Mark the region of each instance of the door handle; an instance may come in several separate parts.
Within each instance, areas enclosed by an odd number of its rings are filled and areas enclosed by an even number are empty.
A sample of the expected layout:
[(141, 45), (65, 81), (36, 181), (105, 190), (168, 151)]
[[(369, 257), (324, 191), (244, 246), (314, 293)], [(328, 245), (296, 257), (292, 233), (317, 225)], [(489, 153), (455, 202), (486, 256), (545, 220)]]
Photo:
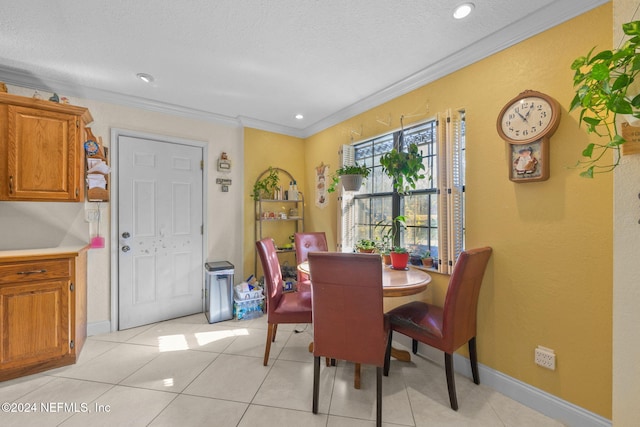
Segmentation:
[(130, 247), (126, 245), (122, 247), (122, 252), (126, 252), (130, 251)]
[(125, 239), (129, 238), (130, 237), (130, 233), (125, 231), (125, 232), (122, 233), (122, 237)]

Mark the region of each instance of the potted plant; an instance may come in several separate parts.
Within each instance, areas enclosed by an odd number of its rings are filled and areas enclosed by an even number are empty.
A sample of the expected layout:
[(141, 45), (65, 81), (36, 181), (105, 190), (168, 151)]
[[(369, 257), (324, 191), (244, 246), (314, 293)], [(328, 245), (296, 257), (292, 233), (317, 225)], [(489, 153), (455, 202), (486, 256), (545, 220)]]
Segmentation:
[(409, 253), (406, 248), (402, 247), (397, 247), (397, 246), (392, 249), (390, 253), (391, 261), (392, 268), (398, 270), (403, 270), (407, 269), (407, 265), (409, 261)]
[(265, 177), (256, 181), (253, 187), (253, 191), (251, 195), (255, 202), (262, 198), (273, 198), (274, 193), (279, 185), (279, 180), (278, 169), (269, 166), (268, 170), (262, 173), (260, 176), (266, 175)]
[(342, 181), (342, 184), (345, 191), (356, 191), (360, 189), (364, 178), (368, 177), (370, 173), (370, 169), (363, 165), (359, 165), (357, 164), (344, 166), (335, 171), (331, 178), (331, 183), (327, 190), (328, 193), (334, 192), (339, 182)]
[(382, 240), (385, 250), (389, 250), (390, 262), (393, 269), (405, 269), (408, 263), (410, 255), (407, 250), (408, 249), (398, 246), (392, 246), (397, 240), (398, 233), (402, 228), (406, 228), (406, 216), (399, 215), (394, 218), (390, 224), (385, 224), (384, 221), (377, 222), (376, 227), (384, 226), (389, 228), (383, 236)]
[(373, 240), (365, 239), (361, 239), (355, 245), (358, 252), (365, 253), (372, 253), (374, 252), (376, 248), (376, 244)]
[(385, 265), (391, 265), (391, 259), (390, 255), (391, 247), (391, 237), (388, 235), (384, 235), (377, 246), (377, 249), (381, 256)]
[(422, 154), (417, 145), (413, 143), (408, 145), (408, 152), (399, 151), (395, 148), (381, 156), (380, 161), (383, 170), (393, 181), (394, 188), (400, 193), (405, 194), (409, 192), (409, 188), (415, 189), (418, 180), (426, 178), (422, 171), (426, 169), (422, 161)]
[[(620, 147), (626, 140), (617, 132), (616, 119), (618, 114), (630, 115), (640, 119), (640, 95), (630, 94), (629, 90), (640, 70), (640, 21), (634, 21), (622, 25), (624, 33), (632, 37), (618, 49), (596, 52), (592, 49), (587, 55), (578, 58), (570, 65), (574, 72), (573, 82), (576, 93), (569, 110), (580, 109), (579, 125), (584, 123), (588, 133), (594, 133), (607, 139), (604, 144), (589, 143), (581, 154), (589, 159), (578, 162), (578, 166), (587, 168), (579, 175), (592, 178), (594, 174), (612, 171), (620, 163)], [(613, 164), (600, 164), (600, 161), (610, 150), (615, 150), (615, 160)]]
[(433, 267), (433, 257), (431, 257), (431, 255), (430, 251), (426, 251), (423, 255), (421, 259), (422, 259), (422, 265), (426, 267), (431, 268)]

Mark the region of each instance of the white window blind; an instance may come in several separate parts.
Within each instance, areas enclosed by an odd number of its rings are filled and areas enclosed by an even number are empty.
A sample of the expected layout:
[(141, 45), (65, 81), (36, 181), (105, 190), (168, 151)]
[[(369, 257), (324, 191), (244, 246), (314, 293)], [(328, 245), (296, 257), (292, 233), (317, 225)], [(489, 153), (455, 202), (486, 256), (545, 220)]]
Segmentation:
[[(355, 226), (355, 214), (353, 193), (345, 192), (341, 184), (338, 187), (338, 201), (337, 205), (338, 211), (338, 224), (337, 229), (338, 243), (337, 252), (351, 252), (354, 246)], [(341, 166), (355, 165), (355, 150), (353, 145), (343, 145), (339, 151)]]
[(463, 127), (464, 113), (459, 111), (453, 113), (449, 109), (446, 113), (438, 115), (438, 141), (439, 147), (438, 166), (439, 170), (438, 177), (439, 198), (438, 213), (440, 227), (439, 240), (439, 256), (438, 271), (447, 274), (451, 273), (456, 260), (464, 248), (464, 184)]

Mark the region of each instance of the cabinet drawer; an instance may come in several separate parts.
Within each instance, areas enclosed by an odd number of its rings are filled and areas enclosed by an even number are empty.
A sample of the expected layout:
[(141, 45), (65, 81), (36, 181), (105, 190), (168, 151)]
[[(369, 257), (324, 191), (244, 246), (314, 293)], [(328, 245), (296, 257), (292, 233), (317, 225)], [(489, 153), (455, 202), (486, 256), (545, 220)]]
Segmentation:
[(33, 261), (5, 264), (0, 264), (0, 284), (27, 282), (39, 280), (59, 278), (66, 278), (71, 276), (71, 259), (57, 259), (55, 260), (49, 260)]

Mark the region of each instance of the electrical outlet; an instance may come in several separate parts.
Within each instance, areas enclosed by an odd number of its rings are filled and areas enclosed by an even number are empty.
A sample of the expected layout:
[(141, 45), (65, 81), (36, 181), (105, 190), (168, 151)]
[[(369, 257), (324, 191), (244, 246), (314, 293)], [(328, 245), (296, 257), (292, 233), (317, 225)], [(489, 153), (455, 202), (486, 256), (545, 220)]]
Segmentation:
[(555, 370), (556, 364), (556, 356), (554, 350), (542, 346), (538, 346), (535, 350), (535, 363), (540, 366), (551, 370)]

